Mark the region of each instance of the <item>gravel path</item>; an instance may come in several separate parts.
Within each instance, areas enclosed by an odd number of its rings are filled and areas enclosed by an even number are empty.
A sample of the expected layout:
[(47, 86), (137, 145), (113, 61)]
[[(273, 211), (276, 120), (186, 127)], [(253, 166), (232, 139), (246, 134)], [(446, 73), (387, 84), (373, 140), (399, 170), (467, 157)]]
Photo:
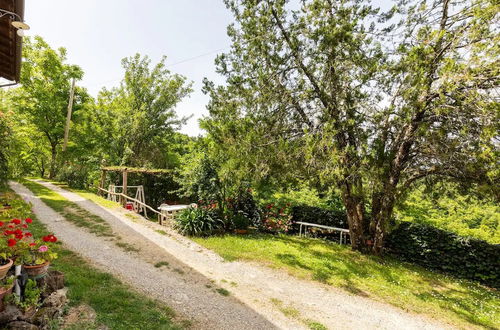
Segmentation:
[[(120, 208), (115, 209), (105, 208), (64, 189), (43, 181), (37, 181), (107, 221), (116, 233), (141, 250), (135, 253), (125, 253), (111, 243), (107, 244), (84, 230), (68, 223), (19, 184), (13, 183), (12, 188), (33, 202), (35, 212), (71, 249), (92, 260), (96, 266), (103, 268), (139, 288), (168, 303), (177, 311), (189, 319), (194, 319), (199, 328), (236, 329), (300, 329), (305, 327), (304, 320), (316, 321), (332, 329), (444, 329), (452, 327), (418, 315), (411, 314), (397, 308), (362, 297), (349, 294), (341, 290), (317, 283), (294, 278), (285, 273), (245, 262), (227, 262), (213, 252), (204, 248), (169, 229), (138, 216), (130, 217), (130, 213)], [(274, 301), (283, 301), (283, 305), (298, 309), (301, 315), (290, 319), (284, 316)], [(159, 270), (150, 264), (159, 258), (170, 263), (170, 269)], [(231, 292), (230, 297), (225, 297), (213, 291), (215, 287), (222, 287)], [(102, 245), (102, 249), (94, 248)]]

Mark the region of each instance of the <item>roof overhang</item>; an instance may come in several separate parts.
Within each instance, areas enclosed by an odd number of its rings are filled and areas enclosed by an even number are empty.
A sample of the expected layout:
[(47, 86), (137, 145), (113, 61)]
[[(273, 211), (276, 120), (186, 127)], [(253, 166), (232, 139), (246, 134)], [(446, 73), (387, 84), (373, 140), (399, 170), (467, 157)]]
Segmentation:
[[(12, 19), (9, 14), (2, 17), (0, 17), (0, 77), (9, 80), (14, 83), (19, 82), (21, 66), (22, 38), (17, 35), (17, 29), (12, 24)], [(0, 9), (1, 9), (16, 13), (20, 17), (24, 20), (24, 0), (0, 0)]]

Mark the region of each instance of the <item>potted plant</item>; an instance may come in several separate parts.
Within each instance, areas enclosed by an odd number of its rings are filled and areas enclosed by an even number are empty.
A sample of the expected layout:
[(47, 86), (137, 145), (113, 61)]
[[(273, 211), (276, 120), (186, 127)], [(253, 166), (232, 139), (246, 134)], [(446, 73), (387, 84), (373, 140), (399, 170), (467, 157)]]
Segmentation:
[(14, 263), (15, 251), (15, 246), (17, 243), (16, 237), (22, 234), (22, 230), (16, 227), (21, 224), (21, 220), (17, 219), (13, 219), (10, 223), (5, 223), (0, 221), (0, 228), (5, 228), (2, 239), (0, 241), (0, 280), (4, 278)]
[(3, 301), (4, 303), (4, 297), (7, 295), (11, 294), (15, 283), (15, 276), (8, 276), (10, 277), (1, 280), (0, 283), (0, 312), (4, 310), (5, 308)]
[(240, 234), (247, 234), (248, 232), (248, 228), (250, 224), (250, 220), (242, 211), (238, 211), (237, 213), (233, 215), (232, 220), (233, 225), (235, 229), (235, 233)]
[[(51, 261), (57, 258), (57, 254), (54, 250), (53, 243), (57, 242), (57, 238), (53, 234), (42, 237), (42, 240), (33, 240), (30, 242), (22, 242), (26, 247), (23, 254), (21, 255), (23, 267), (24, 270), (29, 277), (35, 277), (40, 276), (46, 274), (50, 265)], [(27, 246), (24, 244), (28, 243)]]

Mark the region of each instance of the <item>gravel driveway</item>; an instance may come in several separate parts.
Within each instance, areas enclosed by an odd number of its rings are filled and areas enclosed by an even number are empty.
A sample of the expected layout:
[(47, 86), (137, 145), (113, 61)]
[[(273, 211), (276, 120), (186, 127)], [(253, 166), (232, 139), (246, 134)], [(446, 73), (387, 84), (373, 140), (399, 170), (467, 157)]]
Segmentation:
[[(114, 232), (140, 250), (136, 252), (125, 252), (112, 243), (103, 240), (68, 222), (38, 199), (27, 189), (19, 183), (11, 183), (11, 187), (19, 194), (33, 203), (35, 212), (40, 220), (48, 225), (49, 229), (62, 238), (68, 248), (89, 259), (92, 264), (117, 276), (138, 289), (163, 301), (186, 318), (193, 320), (195, 328), (212, 329), (305, 329), (304, 320), (316, 321), (332, 329), (443, 329), (452, 327), (418, 315), (411, 314), (397, 308), (362, 297), (349, 294), (341, 290), (317, 283), (298, 279), (280, 271), (245, 262), (226, 262), (219, 256), (169, 229), (138, 216), (130, 217), (130, 212), (120, 209), (105, 208), (68, 191), (47, 182), (37, 181), (90, 212), (99, 216), (110, 224)], [(300, 317), (286, 318), (274, 301), (283, 301), (283, 306), (291, 306), (300, 311)], [(152, 264), (160, 260), (170, 263), (168, 269), (156, 269)], [(222, 287), (230, 291), (230, 296), (223, 296), (215, 291), (215, 287)]]

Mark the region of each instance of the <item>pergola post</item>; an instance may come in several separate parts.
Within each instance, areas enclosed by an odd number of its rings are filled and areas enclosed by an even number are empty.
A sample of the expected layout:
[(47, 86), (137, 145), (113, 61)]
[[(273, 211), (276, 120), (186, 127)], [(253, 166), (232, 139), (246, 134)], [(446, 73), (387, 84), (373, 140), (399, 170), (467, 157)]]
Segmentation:
[[(104, 185), (105, 185), (106, 174), (106, 170), (102, 169), (101, 170), (101, 176), (100, 181), (99, 188), (104, 189), (105, 189)], [(102, 196), (103, 194), (103, 192), (99, 189), (98, 191), (98, 195)]]
[[(121, 192), (125, 195), (127, 195), (127, 168), (125, 168), (122, 173), (123, 177), (123, 192)], [(125, 206), (127, 199), (122, 197), (122, 205)]]

